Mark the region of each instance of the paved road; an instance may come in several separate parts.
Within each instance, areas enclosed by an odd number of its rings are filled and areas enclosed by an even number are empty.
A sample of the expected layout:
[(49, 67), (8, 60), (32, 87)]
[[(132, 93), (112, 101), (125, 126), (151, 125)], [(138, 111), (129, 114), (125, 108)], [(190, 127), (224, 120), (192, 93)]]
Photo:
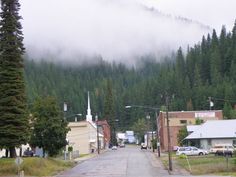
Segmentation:
[[(110, 150), (98, 156), (94, 157), (79, 164), (70, 170), (66, 171), (56, 177), (165, 177), (169, 176), (168, 171), (164, 170), (163, 166), (153, 153), (145, 150), (141, 150), (135, 146), (128, 146), (124, 148), (120, 148), (117, 150)], [(178, 177), (184, 175), (171, 175), (171, 177)], [(185, 176), (191, 176), (186, 174), (185, 174)]]

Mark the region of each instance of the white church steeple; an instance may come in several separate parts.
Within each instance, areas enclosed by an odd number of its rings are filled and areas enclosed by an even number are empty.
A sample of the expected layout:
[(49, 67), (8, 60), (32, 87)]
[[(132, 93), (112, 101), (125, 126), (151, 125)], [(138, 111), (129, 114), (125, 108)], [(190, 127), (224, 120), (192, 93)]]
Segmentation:
[(92, 118), (90, 104), (90, 100), (89, 91), (88, 94), (88, 106), (87, 110), (86, 121), (92, 122)]

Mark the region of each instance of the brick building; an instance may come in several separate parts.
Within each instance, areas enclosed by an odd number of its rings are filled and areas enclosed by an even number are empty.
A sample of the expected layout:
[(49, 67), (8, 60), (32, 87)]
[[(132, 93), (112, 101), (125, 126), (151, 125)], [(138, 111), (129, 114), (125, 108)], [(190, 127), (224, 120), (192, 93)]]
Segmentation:
[(110, 131), (110, 127), (107, 121), (105, 120), (101, 120), (97, 121), (97, 124), (100, 130), (100, 132), (102, 132), (104, 136), (104, 142), (103, 140), (104, 144), (104, 148), (107, 148), (109, 145), (111, 137), (110, 138), (111, 134)]
[[(181, 128), (186, 125), (194, 125), (196, 121), (196, 119), (200, 119), (204, 122), (207, 120), (219, 120), (223, 119), (223, 115), (222, 110), (211, 110), (207, 111), (186, 111), (168, 112), (169, 121), (170, 135), (171, 148), (172, 150), (174, 146), (178, 146), (177, 136)], [(168, 151), (168, 146), (167, 131), (167, 127), (166, 112), (164, 112), (160, 111), (159, 118), (158, 116), (157, 123), (158, 127), (159, 131), (158, 131), (160, 142), (161, 151)]]

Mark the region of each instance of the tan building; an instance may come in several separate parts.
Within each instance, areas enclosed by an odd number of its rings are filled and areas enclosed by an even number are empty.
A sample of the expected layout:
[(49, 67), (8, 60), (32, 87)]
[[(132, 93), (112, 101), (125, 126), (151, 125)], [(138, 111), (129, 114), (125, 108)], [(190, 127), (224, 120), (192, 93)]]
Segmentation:
[(74, 122), (70, 122), (68, 126), (69, 126), (70, 130), (67, 135), (67, 139), (69, 143), (70, 144), (68, 145), (73, 147), (73, 154), (86, 154), (93, 153), (98, 150), (98, 141), (99, 143), (100, 150), (104, 148), (104, 138), (103, 133), (99, 133), (99, 129), (97, 129), (97, 125), (93, 122), (90, 105), (90, 101), (89, 92), (88, 93), (88, 105), (86, 119), (85, 121)]
[[(97, 127), (93, 122), (85, 121), (81, 121), (77, 122), (70, 122), (69, 125), (68, 125), (71, 130), (69, 131), (67, 135), (67, 139), (69, 142), (69, 146), (72, 146), (73, 148), (73, 152), (76, 153), (76, 152), (80, 154), (87, 154), (92, 153), (97, 151)], [(99, 138), (100, 148), (105, 148), (103, 147), (104, 141), (103, 135), (100, 132), (99, 134)]]
[[(222, 110), (210, 110), (208, 111), (186, 111), (168, 112), (169, 121), (170, 135), (171, 149), (175, 148), (174, 147), (174, 146), (178, 146), (177, 136), (181, 128), (186, 125), (193, 125), (196, 123), (196, 119), (200, 119), (204, 122), (207, 120), (219, 120), (223, 119), (223, 117)], [(162, 151), (167, 151), (168, 149), (167, 130), (167, 125), (166, 112), (161, 111), (157, 120), (157, 123), (159, 131), (160, 146)]]

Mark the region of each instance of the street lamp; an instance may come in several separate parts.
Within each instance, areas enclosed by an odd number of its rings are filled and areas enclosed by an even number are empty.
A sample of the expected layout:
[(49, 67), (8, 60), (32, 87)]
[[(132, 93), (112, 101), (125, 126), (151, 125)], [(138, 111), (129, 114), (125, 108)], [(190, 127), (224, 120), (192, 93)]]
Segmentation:
[[(138, 108), (147, 109), (154, 110), (155, 112), (155, 116), (158, 121), (158, 116), (157, 118), (158, 113), (157, 113), (160, 109), (161, 108), (147, 106), (133, 105), (128, 105), (124, 107), (127, 109), (134, 107)], [(159, 131), (158, 122), (157, 124), (157, 134), (156, 132), (157, 136), (157, 140), (158, 142), (157, 147), (158, 153), (158, 157), (160, 157), (160, 150), (159, 135)], [(152, 140), (153, 138), (153, 127), (152, 129)], [(150, 120), (150, 116), (148, 118), (147, 116), (147, 120), (149, 118)], [(154, 153), (154, 149), (153, 147), (153, 151)], [(148, 138), (148, 133), (147, 136)]]
[(64, 119), (66, 119), (67, 106), (67, 103), (65, 101), (63, 104), (63, 107)]

